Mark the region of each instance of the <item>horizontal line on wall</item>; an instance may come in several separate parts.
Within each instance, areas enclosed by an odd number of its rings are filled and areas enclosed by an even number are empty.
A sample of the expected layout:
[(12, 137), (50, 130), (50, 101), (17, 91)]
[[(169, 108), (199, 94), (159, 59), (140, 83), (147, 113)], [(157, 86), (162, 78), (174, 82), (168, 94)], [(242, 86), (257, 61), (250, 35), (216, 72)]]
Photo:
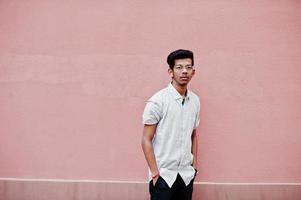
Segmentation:
[[(142, 184), (149, 183), (146, 181), (133, 181), (113, 180), (90, 180), (80, 179), (76, 180), (70, 179), (42, 179), (24, 178), (0, 178), (0, 181), (19, 181), (38, 182), (57, 182), (76, 183), (107, 183), (126, 184)], [(193, 184), (206, 185), (300, 185), (301, 187), (301, 183), (297, 183), (289, 182), (291, 183), (286, 182), (282, 183), (278, 182), (196, 182)]]

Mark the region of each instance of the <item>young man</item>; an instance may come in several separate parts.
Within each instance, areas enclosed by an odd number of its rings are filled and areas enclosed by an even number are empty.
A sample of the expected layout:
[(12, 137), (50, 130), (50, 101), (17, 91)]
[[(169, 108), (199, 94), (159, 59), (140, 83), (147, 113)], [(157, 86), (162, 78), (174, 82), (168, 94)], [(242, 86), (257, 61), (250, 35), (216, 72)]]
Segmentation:
[(198, 96), (187, 89), (188, 84), (195, 73), (193, 52), (180, 49), (173, 52), (168, 55), (167, 60), (169, 67), (168, 72), (172, 80), (169, 85), (152, 96), (147, 102), (143, 115), (143, 121), (144, 125), (142, 141), (142, 146), (147, 163), (149, 167), (150, 175), (149, 191), (150, 191), (151, 200), (191, 200), (192, 196), (194, 178), (197, 172), (196, 167), (197, 140), (196, 129), (199, 123), (200, 102)]

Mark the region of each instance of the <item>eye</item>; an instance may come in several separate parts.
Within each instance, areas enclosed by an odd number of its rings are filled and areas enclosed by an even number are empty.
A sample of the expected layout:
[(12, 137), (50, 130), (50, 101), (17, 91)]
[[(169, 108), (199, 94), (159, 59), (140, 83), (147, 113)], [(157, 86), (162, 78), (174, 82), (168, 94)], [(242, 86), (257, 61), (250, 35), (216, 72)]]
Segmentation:
[(183, 66), (178, 65), (174, 67), (177, 68), (175, 69), (179, 70), (183, 69)]

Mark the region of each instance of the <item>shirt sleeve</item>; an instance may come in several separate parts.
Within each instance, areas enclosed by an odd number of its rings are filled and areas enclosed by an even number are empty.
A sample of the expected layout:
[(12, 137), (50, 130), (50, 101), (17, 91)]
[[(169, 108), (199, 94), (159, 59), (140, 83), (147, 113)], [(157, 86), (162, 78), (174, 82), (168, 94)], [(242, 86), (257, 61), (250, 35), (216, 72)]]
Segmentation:
[(156, 124), (159, 122), (162, 117), (160, 106), (157, 102), (152, 101), (148, 101), (145, 107), (143, 114), (143, 124), (151, 125)]

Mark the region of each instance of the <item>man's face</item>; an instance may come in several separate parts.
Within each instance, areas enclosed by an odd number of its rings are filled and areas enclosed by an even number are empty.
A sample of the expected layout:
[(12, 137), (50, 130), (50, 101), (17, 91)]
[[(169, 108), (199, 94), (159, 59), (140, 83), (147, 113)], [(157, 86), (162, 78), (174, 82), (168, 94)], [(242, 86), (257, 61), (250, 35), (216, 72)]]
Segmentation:
[(189, 83), (195, 72), (195, 70), (192, 65), (192, 61), (190, 58), (186, 58), (184, 59), (177, 59), (175, 60), (175, 64), (173, 70), (169, 69), (169, 73), (177, 85), (182, 86), (187, 86), (188, 82)]

